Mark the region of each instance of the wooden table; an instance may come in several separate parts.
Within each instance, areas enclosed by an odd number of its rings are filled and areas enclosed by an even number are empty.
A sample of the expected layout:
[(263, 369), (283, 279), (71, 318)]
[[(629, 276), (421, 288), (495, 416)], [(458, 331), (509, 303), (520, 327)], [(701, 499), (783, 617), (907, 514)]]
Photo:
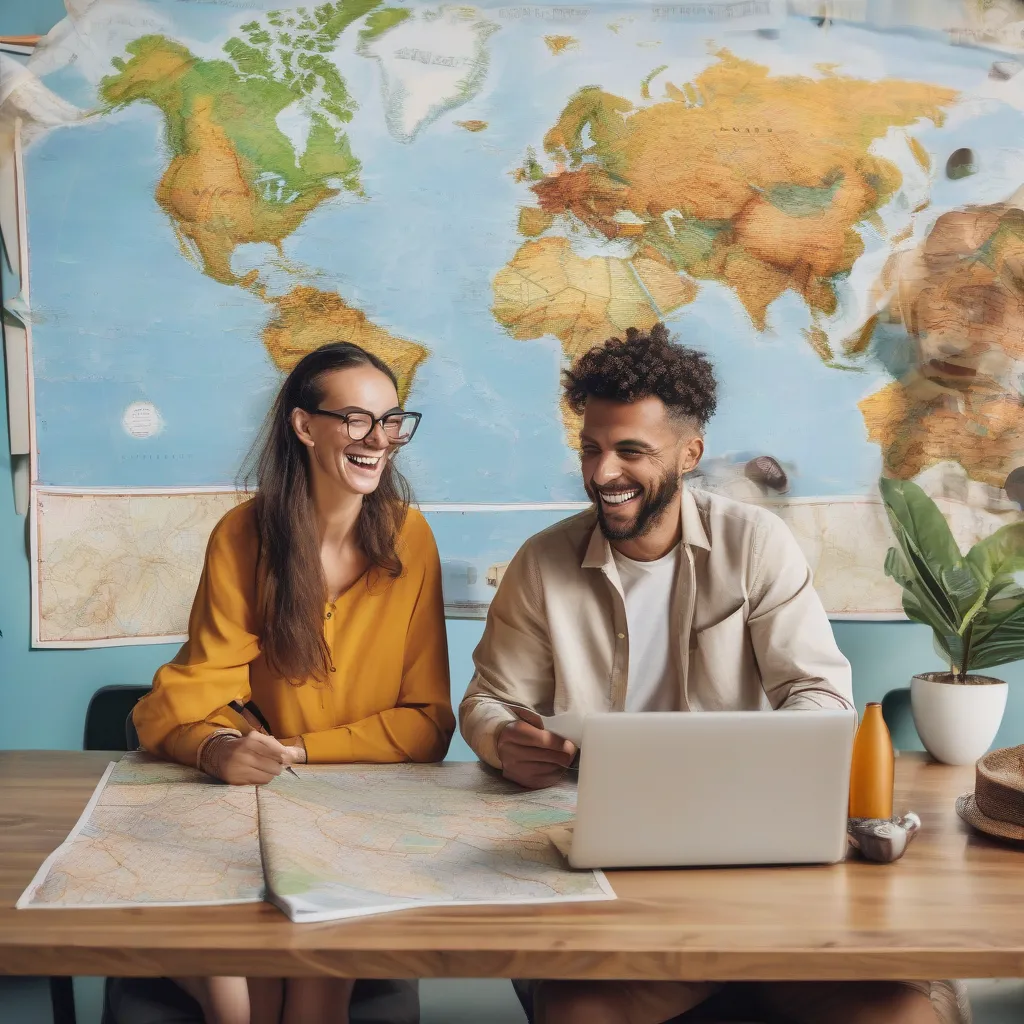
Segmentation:
[(955, 817), (954, 798), (973, 787), (973, 769), (939, 766), (911, 753), (897, 759), (897, 809), (918, 811), (924, 827), (902, 860), (890, 866), (853, 861), (831, 867), (615, 872), (608, 876), (620, 898), (612, 902), (508, 908), (423, 909), (334, 924), (294, 925), (270, 905), (109, 910), (14, 910), (14, 903), (46, 855), (63, 840), (83, 808), (109, 758), (101, 754), (70, 752), (0, 752), (0, 974), (139, 976), (237, 974), (290, 976), (626, 978), (704, 980), (914, 979), (1024, 976), (1024, 850), (973, 835)]

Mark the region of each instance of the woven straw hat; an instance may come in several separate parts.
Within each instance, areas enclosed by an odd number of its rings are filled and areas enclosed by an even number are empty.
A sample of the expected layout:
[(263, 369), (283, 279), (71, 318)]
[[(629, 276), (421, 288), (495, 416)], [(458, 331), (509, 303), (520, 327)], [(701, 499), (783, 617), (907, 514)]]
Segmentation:
[(975, 828), (997, 837), (1024, 842), (1024, 745), (1001, 749), (986, 754), (976, 764), (975, 792), (957, 798), (956, 809), (961, 818)]

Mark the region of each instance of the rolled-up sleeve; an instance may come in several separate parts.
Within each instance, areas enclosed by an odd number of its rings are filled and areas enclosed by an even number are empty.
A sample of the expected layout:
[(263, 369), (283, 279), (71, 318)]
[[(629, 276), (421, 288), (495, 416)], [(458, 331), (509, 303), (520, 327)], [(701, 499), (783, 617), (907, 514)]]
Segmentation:
[(496, 746), (497, 733), (503, 725), (517, 719), (506, 705), (512, 703), (549, 713), (554, 676), (552, 649), (546, 618), (543, 613), (543, 593), (535, 554), (528, 543), (516, 555), (508, 566), (489, 609), (484, 634), (473, 655), (475, 673), (459, 709), (460, 729), (467, 743), (482, 760), (496, 768), (502, 767)]

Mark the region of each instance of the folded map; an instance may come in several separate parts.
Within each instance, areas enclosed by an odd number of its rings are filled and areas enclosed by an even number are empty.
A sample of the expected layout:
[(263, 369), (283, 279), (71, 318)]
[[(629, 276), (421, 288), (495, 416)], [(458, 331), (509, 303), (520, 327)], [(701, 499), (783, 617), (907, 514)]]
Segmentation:
[(108, 768), (69, 838), (46, 860), (16, 905), (20, 908), (209, 905), (269, 900), (298, 922), (334, 920), (422, 906), (535, 903), (611, 899), (615, 894), (601, 872), (571, 870), (547, 833), (572, 822), (575, 811), (575, 787), (569, 783), (537, 791), (524, 791), (480, 764), (296, 766), (298, 778), (285, 774), (263, 788), (227, 786), (195, 770), (132, 752)]

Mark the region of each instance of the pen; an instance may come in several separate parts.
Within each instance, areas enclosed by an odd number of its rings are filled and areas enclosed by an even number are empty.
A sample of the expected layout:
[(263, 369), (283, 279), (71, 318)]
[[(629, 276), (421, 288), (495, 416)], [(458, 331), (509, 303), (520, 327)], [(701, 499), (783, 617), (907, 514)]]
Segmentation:
[[(232, 700), (227, 705), (248, 722), (247, 713), (256, 721), (258, 729), (267, 735), (273, 737), (273, 733), (266, 719), (254, 701), (250, 700), (243, 704), (237, 700)], [(300, 778), (289, 764), (285, 769), (296, 778)]]

